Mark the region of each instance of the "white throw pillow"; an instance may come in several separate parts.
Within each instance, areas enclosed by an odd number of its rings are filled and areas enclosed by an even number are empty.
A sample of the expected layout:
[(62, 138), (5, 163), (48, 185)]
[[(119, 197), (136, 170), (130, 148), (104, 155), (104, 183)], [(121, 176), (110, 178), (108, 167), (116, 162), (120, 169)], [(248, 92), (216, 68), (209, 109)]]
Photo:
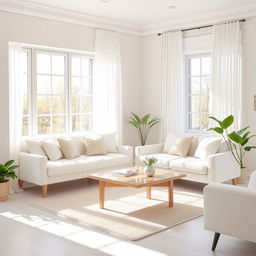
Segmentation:
[(40, 141), (41, 140), (26, 140), (27, 146), (29, 153), (43, 156), (46, 156), (46, 154), (42, 147), (42, 145)]
[(167, 153), (169, 152), (171, 147), (174, 143), (176, 139), (176, 138), (180, 137), (176, 134), (170, 133), (168, 133), (166, 137), (165, 144), (164, 142), (164, 147), (162, 152)]
[(92, 156), (93, 155), (102, 155), (106, 154), (106, 150), (105, 145), (103, 138), (104, 137), (99, 137), (101, 138), (94, 138), (96, 139), (90, 138), (86, 138), (85, 141), (86, 151), (86, 155)]
[(178, 137), (174, 142), (174, 143), (171, 147), (169, 152), (167, 153), (173, 155), (177, 155), (183, 157), (187, 156), (188, 151), (190, 147), (192, 139), (192, 137)]
[(55, 161), (61, 159), (63, 156), (62, 152), (61, 152), (60, 148), (57, 144), (49, 142), (43, 141), (41, 141), (42, 146), (45, 151), (47, 155), (50, 160)]
[(66, 159), (72, 159), (79, 156), (80, 155), (76, 144), (74, 140), (71, 138), (59, 138), (58, 140), (60, 147), (61, 150)]
[(202, 159), (207, 159), (208, 156), (214, 154), (218, 151), (219, 148), (221, 143), (221, 139), (217, 138), (214, 138), (210, 137), (208, 138), (204, 138), (199, 144), (197, 149), (195, 153), (195, 157)]
[(103, 139), (105, 146), (107, 152), (112, 153), (116, 153), (117, 151), (117, 147), (116, 149), (117, 144), (116, 139), (116, 133), (109, 133), (107, 134), (102, 134)]

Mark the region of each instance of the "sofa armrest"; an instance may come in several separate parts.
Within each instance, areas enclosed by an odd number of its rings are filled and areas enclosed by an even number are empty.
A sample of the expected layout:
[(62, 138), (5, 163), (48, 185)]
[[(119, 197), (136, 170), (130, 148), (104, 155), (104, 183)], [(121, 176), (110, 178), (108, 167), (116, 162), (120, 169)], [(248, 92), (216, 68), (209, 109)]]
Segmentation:
[(205, 228), (212, 231), (229, 235), (234, 236), (239, 238), (256, 242), (256, 224), (255, 220), (256, 210), (256, 190), (243, 187), (235, 186), (224, 184), (208, 184), (204, 189), (204, 224)]
[(222, 182), (230, 180), (235, 178), (240, 177), (240, 168), (238, 164), (235, 160), (231, 152), (223, 152), (225, 153), (220, 153), (208, 156), (208, 181), (209, 183), (218, 182)]
[(152, 145), (138, 146), (135, 148), (135, 153), (136, 157), (138, 157), (142, 155), (146, 155), (160, 153), (162, 152), (164, 144), (150, 144)]
[(133, 148), (132, 146), (118, 145), (117, 144), (117, 149), (118, 153), (126, 155), (129, 157), (129, 164), (132, 165), (134, 164), (133, 157)]
[(256, 171), (255, 171), (253, 172), (252, 172), (250, 177), (248, 187), (254, 189), (256, 189)]
[(19, 179), (39, 185), (46, 185), (47, 183), (47, 157), (28, 153), (20, 153), (20, 158), (19, 162), (20, 166), (19, 171)]

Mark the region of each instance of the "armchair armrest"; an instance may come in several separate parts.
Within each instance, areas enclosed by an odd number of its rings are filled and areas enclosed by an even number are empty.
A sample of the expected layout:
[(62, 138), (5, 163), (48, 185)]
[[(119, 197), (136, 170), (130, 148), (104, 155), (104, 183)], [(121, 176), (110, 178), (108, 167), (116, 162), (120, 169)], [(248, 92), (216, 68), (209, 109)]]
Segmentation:
[(20, 153), (20, 158), (19, 162), (20, 166), (19, 171), (19, 179), (39, 185), (46, 185), (47, 183), (47, 157), (28, 153)]
[(231, 152), (223, 152), (225, 153), (220, 153), (208, 156), (208, 181), (209, 183), (218, 182), (222, 182), (230, 180), (235, 178), (240, 177), (240, 168), (239, 166), (232, 155)]
[(256, 171), (254, 171), (253, 173), (252, 171), (250, 178), (248, 186), (249, 188), (256, 189)]
[(133, 162), (133, 148), (132, 146), (118, 145), (117, 144), (117, 149), (118, 153), (128, 155), (129, 159), (129, 164), (131, 165), (135, 164)]
[(243, 187), (235, 186), (224, 184), (209, 184), (204, 189), (204, 224), (205, 228), (212, 231), (229, 235), (237, 237), (241, 239), (248, 240), (256, 242), (256, 224), (255, 220), (256, 210), (256, 190)]
[(152, 145), (138, 146), (135, 148), (135, 155), (138, 157), (142, 155), (144, 155), (160, 153), (162, 152), (164, 144), (150, 144)]

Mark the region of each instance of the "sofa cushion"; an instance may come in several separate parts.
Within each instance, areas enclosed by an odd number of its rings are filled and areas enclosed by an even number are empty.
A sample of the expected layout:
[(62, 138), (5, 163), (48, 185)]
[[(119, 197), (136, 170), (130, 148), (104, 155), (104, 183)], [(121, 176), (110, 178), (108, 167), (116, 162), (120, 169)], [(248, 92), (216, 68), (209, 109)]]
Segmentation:
[(158, 153), (160, 154), (144, 155), (140, 156), (140, 160), (143, 161), (148, 157), (155, 157), (159, 160), (154, 164), (155, 167), (162, 168), (169, 168), (170, 166), (169, 162), (174, 159), (178, 159), (182, 158), (176, 155), (171, 155), (163, 153)]
[(202, 160), (194, 157), (185, 157), (187, 158), (172, 159), (174, 160), (170, 161), (170, 168), (176, 170), (193, 173), (202, 174), (206, 175), (208, 171), (208, 167), (207, 162), (206, 160)]
[(201, 159), (207, 159), (209, 155), (215, 154), (218, 150), (220, 146), (221, 142), (221, 140), (220, 138), (208, 137), (209, 138), (204, 138), (199, 144), (194, 156)]
[(177, 137), (175, 141), (173, 145), (172, 145), (168, 154), (182, 156), (180, 157), (185, 157), (187, 154), (190, 147), (191, 141), (192, 141), (192, 137)]
[(86, 177), (86, 174), (95, 170), (102, 169), (110, 168), (115, 166), (117, 167), (123, 165), (128, 165), (129, 163), (129, 157), (126, 155), (114, 153), (110, 153), (112, 154), (103, 155), (89, 156), (83, 155), (76, 158), (70, 160), (66, 159), (62, 159), (57, 161), (48, 161), (47, 165), (48, 169), (48, 176), (62, 176), (75, 173), (84, 172)]

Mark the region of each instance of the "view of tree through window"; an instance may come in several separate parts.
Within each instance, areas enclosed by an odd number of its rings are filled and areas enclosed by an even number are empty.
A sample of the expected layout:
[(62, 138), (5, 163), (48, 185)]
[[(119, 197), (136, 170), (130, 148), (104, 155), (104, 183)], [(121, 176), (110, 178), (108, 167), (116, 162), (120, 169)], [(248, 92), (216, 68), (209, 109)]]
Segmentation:
[(188, 122), (188, 130), (203, 130), (208, 128), (209, 106), (209, 90), (211, 75), (211, 60), (210, 56), (191, 56), (187, 58), (187, 68), (188, 66), (187, 74), (188, 94), (187, 98), (188, 106), (187, 116)]
[[(70, 53), (38, 50), (26, 49), (22, 57), (23, 65), (24, 104), (23, 113), (23, 135), (58, 134), (83, 131), (91, 129), (91, 115), (92, 93), (92, 58), (84, 55), (74, 55)], [(29, 82), (31, 76), (31, 87)], [(31, 65), (28, 60), (31, 58)]]

